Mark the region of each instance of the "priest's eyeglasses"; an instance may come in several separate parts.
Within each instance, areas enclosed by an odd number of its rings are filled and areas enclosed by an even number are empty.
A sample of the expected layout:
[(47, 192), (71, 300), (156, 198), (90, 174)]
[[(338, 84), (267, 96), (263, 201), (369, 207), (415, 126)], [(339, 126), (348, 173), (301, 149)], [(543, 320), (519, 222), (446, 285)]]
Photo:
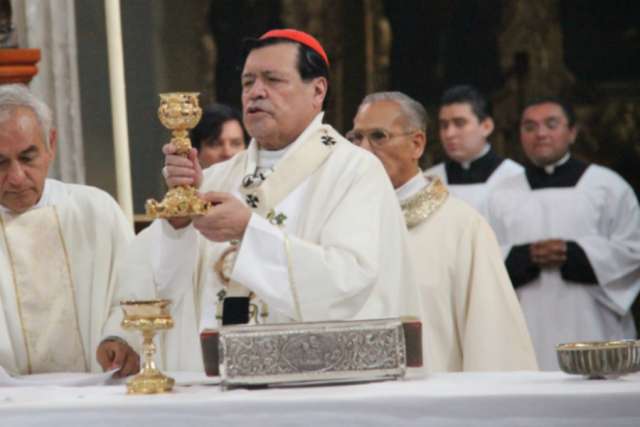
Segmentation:
[(384, 129), (372, 129), (367, 131), (351, 130), (346, 134), (346, 138), (355, 145), (361, 146), (366, 138), (372, 146), (378, 147), (382, 146), (395, 138), (412, 134), (416, 131), (414, 130), (398, 133), (392, 133)]

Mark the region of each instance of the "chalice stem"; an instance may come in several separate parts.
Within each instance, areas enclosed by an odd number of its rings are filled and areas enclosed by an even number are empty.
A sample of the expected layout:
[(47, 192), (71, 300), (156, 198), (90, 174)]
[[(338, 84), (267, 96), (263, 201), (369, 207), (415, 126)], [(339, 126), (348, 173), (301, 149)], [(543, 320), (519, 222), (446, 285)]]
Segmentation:
[(153, 341), (153, 339), (156, 333), (154, 329), (144, 331), (143, 348), (144, 361), (142, 370), (144, 373), (148, 373), (157, 371), (155, 360), (156, 347)]

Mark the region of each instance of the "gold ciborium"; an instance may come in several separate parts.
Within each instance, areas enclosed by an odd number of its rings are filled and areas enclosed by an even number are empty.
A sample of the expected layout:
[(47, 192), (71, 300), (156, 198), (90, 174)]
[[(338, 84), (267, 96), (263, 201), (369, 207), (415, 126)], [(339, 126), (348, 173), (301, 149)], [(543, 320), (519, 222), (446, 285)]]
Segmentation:
[(173, 320), (168, 311), (169, 300), (134, 300), (130, 301), (121, 301), (120, 305), (124, 313), (124, 317), (121, 324), (124, 329), (136, 329), (141, 331), (143, 335), (143, 365), (141, 371), (127, 383), (127, 389), (129, 394), (151, 394), (171, 391), (174, 384), (174, 379), (162, 374), (156, 366), (154, 357), (156, 352), (156, 348), (153, 339), (157, 330), (165, 330), (173, 327)]
[[(187, 157), (192, 147), (188, 134), (188, 130), (196, 126), (202, 116), (202, 112), (198, 102), (198, 93), (191, 92), (160, 93), (160, 106), (158, 112), (159, 119), (166, 128), (172, 130), (172, 137), (171, 142), (176, 148), (176, 154)], [(188, 217), (205, 214), (210, 205), (199, 198), (195, 187), (184, 185), (170, 189), (161, 202), (151, 199), (147, 200), (145, 207), (147, 215), (158, 218)]]

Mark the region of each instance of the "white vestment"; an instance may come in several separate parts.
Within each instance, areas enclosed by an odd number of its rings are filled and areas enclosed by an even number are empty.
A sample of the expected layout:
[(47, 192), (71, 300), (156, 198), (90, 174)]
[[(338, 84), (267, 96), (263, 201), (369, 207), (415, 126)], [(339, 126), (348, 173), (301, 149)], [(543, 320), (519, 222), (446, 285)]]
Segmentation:
[(454, 184), (449, 182), (444, 163), (440, 163), (430, 168), (426, 171), (426, 175), (432, 175), (440, 177), (451, 193), (453, 195), (461, 199), (473, 207), (486, 218), (487, 216), (487, 204), (489, 196), (496, 186), (503, 180), (517, 174), (522, 172), (523, 168), (517, 163), (509, 159), (504, 159), (501, 163), (485, 181), (480, 183), (464, 184)]
[[(0, 365), (13, 373), (30, 373), (30, 356), (48, 349), (30, 346), (27, 337), (29, 319), (47, 319), (42, 307), (52, 310), (69, 310), (68, 317), (55, 317), (57, 324), (42, 324), (42, 332), (61, 338), (57, 343), (53, 338), (49, 350), (52, 369), (56, 369), (56, 360), (77, 359), (80, 350), (81, 370), (101, 371), (95, 357), (95, 351), (102, 338), (101, 331), (107, 316), (118, 260), (133, 235), (132, 228), (113, 199), (105, 192), (89, 186), (64, 183), (47, 178), (42, 197), (36, 206), (23, 214), (15, 214), (1, 206), (0, 251), (0, 304), (4, 310), (0, 318)], [(51, 235), (58, 238), (59, 246), (36, 245), (16, 239), (11, 233), (14, 226), (24, 218), (35, 218), (34, 227), (48, 224), (37, 220), (39, 213), (51, 213)], [(60, 270), (51, 271), (48, 279), (37, 273), (39, 264), (46, 265), (51, 259), (61, 259)], [(76, 351), (66, 346), (66, 336), (78, 336)], [(64, 281), (61, 293), (47, 294), (48, 289), (59, 285), (58, 281)], [(32, 260), (34, 277), (24, 274)], [(33, 372), (47, 370), (46, 363), (38, 367), (34, 366)], [(21, 227), (29, 227), (29, 221), (22, 221)], [(29, 307), (40, 307), (35, 314)], [(29, 245), (31, 251), (25, 251), (24, 245)], [(20, 291), (29, 290), (29, 296)]]
[(532, 344), (521, 309), (506, 271), (495, 236), (483, 217), (465, 203), (449, 194), (438, 177), (426, 177), (420, 174), (397, 190), (409, 229), (409, 243), (418, 286), (422, 296), (426, 368), (432, 372), (457, 371), (477, 371), (538, 370)]
[(502, 247), (504, 256), (508, 257), (514, 246), (527, 244), (546, 239), (559, 239), (575, 242), (582, 248), (597, 279), (597, 285), (564, 280), (560, 269), (540, 269), (534, 278), (516, 289), (530, 330), (541, 368), (548, 370), (558, 369), (555, 345), (568, 342), (635, 338), (635, 328), (630, 308), (640, 289), (640, 212), (635, 194), (627, 183), (611, 170), (595, 165), (589, 165), (573, 186), (540, 188), (533, 190), (525, 172), (504, 181), (491, 197), (489, 207), (490, 220)]
[[(266, 319), (258, 317), (259, 321), (275, 322), (361, 319), (420, 314), (409, 261), (404, 222), (391, 185), (381, 164), (375, 156), (349, 143), (329, 126), (321, 124), (319, 115), (288, 148), (265, 181), (256, 188), (243, 189), (243, 178), (253, 174), (259, 161), (257, 143), (252, 141), (248, 149), (226, 162), (207, 168), (200, 191), (222, 191), (232, 193), (250, 205), (256, 205), (242, 240), (231, 275), (232, 281), (241, 284), (256, 295), (256, 306), (269, 305)], [(166, 334), (163, 353), (166, 370), (203, 370), (198, 332), (203, 328), (219, 326), (216, 317), (217, 293), (224, 288), (213, 266), (230, 243), (215, 243), (204, 238), (191, 226), (176, 231), (165, 221), (156, 221), (134, 240), (134, 265), (129, 268), (119, 294), (126, 295), (137, 294), (171, 299), (176, 327)], [(272, 214), (283, 214), (287, 217), (281, 227), (264, 218), (264, 207), (275, 202)], [(141, 253), (150, 254), (149, 260), (143, 266)]]

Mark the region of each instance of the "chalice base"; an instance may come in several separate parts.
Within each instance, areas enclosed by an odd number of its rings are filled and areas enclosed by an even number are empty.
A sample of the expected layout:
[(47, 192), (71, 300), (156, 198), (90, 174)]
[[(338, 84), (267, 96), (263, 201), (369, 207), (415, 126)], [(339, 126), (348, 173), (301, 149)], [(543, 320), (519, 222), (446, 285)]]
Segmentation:
[(198, 216), (206, 214), (211, 205), (198, 197), (196, 188), (191, 186), (179, 186), (169, 190), (161, 202), (151, 199), (147, 200), (145, 206), (147, 215), (157, 218), (169, 218)]
[(152, 370), (150, 371), (142, 372), (127, 382), (127, 392), (130, 394), (152, 394), (163, 393), (171, 391), (175, 383), (174, 379), (163, 374), (157, 370)]

